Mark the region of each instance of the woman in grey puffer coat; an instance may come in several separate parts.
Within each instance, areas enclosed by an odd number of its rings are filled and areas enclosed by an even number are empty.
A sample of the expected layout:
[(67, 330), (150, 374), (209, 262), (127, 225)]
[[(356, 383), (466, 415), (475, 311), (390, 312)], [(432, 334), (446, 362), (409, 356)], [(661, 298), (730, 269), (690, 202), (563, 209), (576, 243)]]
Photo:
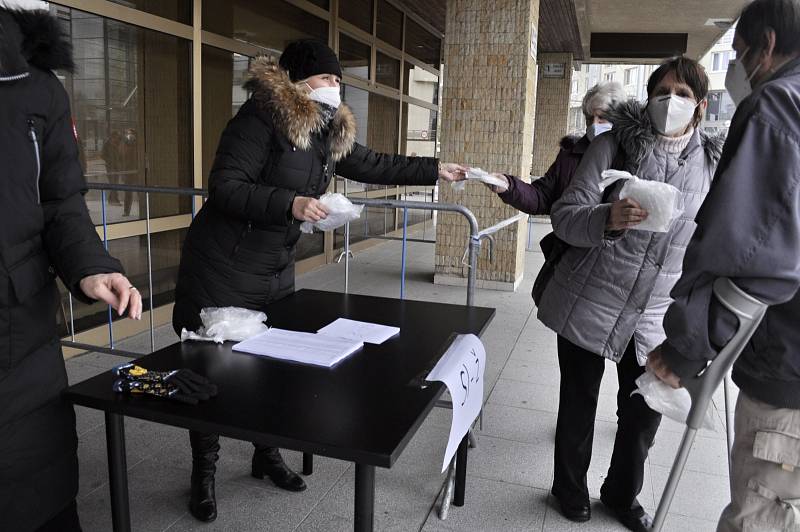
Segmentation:
[[(601, 500), (629, 530), (647, 530), (652, 522), (636, 500), (642, 486), (644, 463), (660, 422), (660, 415), (650, 409), (639, 395), (631, 397), (635, 381), (644, 371), (645, 356), (664, 339), (662, 320), (671, 300), (668, 294), (680, 275), (684, 251), (695, 229), (694, 219), (710, 186), (722, 146), (721, 139), (710, 139), (698, 129), (705, 109), (709, 81), (702, 67), (694, 61), (682, 57), (667, 62), (654, 72), (648, 83), (648, 107), (632, 101), (614, 106), (607, 117), (614, 125), (612, 134), (602, 135), (592, 143), (567, 190), (551, 210), (552, 223), (557, 236), (569, 244), (543, 294), (538, 313), (539, 320), (558, 334), (558, 355), (562, 373), (555, 453), (555, 473), (553, 491), (566, 517), (583, 522), (591, 518), (586, 478), (590, 460), (597, 401), (606, 358), (616, 362), (619, 380), (618, 405), (618, 428), (611, 464), (601, 492)], [(633, 199), (617, 200), (622, 183), (618, 181), (605, 196), (598, 186), (602, 172), (624, 160), (624, 169), (642, 179), (665, 182), (680, 190), (684, 211), (665, 234), (634, 229), (648, 216)]]

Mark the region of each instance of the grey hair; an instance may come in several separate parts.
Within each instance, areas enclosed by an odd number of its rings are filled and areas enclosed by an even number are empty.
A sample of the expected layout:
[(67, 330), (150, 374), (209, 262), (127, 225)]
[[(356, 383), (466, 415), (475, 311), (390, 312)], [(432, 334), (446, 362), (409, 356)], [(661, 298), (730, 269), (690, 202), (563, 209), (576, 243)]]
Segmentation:
[(597, 111), (606, 112), (612, 104), (617, 102), (626, 100), (627, 96), (622, 86), (619, 82), (611, 81), (602, 81), (589, 89), (583, 99), (582, 106), (583, 113), (588, 122)]

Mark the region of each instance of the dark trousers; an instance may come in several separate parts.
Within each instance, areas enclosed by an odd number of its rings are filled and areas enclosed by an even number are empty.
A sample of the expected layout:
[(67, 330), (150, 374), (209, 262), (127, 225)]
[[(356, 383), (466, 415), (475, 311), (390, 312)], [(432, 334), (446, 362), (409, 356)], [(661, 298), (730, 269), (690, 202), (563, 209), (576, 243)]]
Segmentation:
[[(579, 347), (558, 336), (558, 356), (561, 375), (560, 388), (560, 399), (555, 442), (555, 466), (553, 492), (562, 502), (572, 506), (589, 505), (589, 497), (586, 477), (590, 465), (598, 397), (606, 359)], [(642, 488), (645, 462), (661, 420), (661, 415), (649, 408), (639, 393), (631, 397), (631, 392), (636, 388), (635, 381), (646, 369), (637, 363), (635, 345), (632, 339), (617, 367), (619, 386), (617, 397), (617, 430), (611, 462), (606, 479), (601, 489), (601, 496), (605, 504), (622, 510), (638, 506), (636, 499)]]
[(76, 503), (74, 499), (71, 503), (58, 514), (38, 528), (36, 532), (82, 532), (79, 520)]
[[(190, 431), (190, 441), (193, 458), (200, 460), (209, 460), (216, 462), (220, 448), (219, 441), (219, 435), (215, 434), (210, 434), (194, 431)], [(279, 458), (279, 449), (255, 443), (253, 443), (256, 452), (265, 454), (272, 457)]]

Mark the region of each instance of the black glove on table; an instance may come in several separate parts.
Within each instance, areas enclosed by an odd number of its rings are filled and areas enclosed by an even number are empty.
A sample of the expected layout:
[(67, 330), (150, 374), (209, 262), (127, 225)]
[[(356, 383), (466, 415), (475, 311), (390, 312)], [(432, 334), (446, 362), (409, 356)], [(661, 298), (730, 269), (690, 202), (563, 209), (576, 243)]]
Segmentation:
[(206, 378), (188, 369), (180, 369), (168, 371), (153, 371), (131, 363), (126, 363), (112, 369), (113, 373), (118, 377), (113, 384), (113, 391), (120, 393), (128, 393), (132, 395), (144, 394), (167, 398), (193, 405), (217, 395), (217, 387)]

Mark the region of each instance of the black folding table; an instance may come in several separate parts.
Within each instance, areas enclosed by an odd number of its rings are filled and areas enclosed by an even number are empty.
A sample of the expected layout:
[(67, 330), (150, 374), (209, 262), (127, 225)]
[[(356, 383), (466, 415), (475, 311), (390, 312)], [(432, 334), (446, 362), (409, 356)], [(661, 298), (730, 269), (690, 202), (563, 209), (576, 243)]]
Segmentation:
[[(449, 345), (455, 333), (482, 334), (495, 315), (495, 309), (308, 290), (302, 290), (266, 308), (269, 326), (312, 333), (340, 317), (400, 327), (400, 334), (381, 345), (367, 345), (331, 369), (276, 360), (232, 351), (231, 341), (221, 345), (197, 342), (177, 343), (139, 359), (137, 363), (151, 370), (189, 368), (208, 377), (219, 386), (218, 396), (195, 407), (161, 399), (116, 394), (112, 390), (113, 376), (110, 371), (68, 388), (64, 396), (75, 404), (105, 411), (113, 526), (116, 532), (130, 531), (124, 428), (124, 416), (305, 452), (305, 470), (310, 473), (313, 454), (355, 462), (355, 531), (373, 530), (375, 483), (375, 467), (391, 468), (446, 388), (440, 382), (421, 386), (421, 378), (430, 370)], [(467, 440), (465, 436), (457, 455), (455, 506), (464, 505)]]

